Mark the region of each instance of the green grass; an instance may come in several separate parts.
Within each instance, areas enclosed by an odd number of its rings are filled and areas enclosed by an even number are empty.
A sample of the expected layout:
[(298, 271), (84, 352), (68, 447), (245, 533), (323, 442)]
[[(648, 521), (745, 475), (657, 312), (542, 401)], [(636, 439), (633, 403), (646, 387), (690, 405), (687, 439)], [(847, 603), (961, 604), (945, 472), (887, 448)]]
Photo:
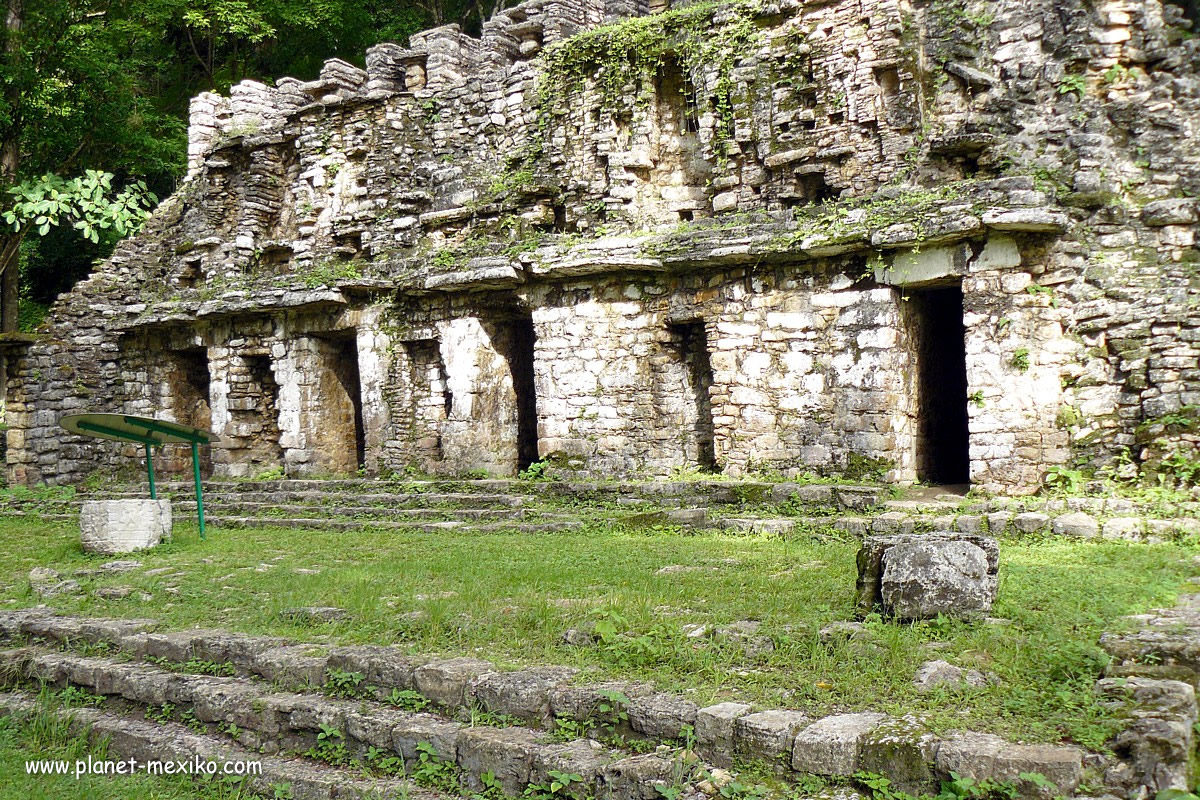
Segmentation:
[(108, 758), (104, 741), (93, 745), (83, 736), (71, 732), (64, 719), (53, 715), (56, 705), (44, 694), (40, 700), (44, 705), (32, 714), (18, 719), (11, 717), (0, 718), (0, 797), (27, 800), (234, 800), (249, 795), (235, 787), (218, 785), (202, 786), (178, 777), (118, 776), (29, 775), (26, 770), (26, 762), (41, 760), (64, 760), (73, 764), (79, 760)]
[[(933, 729), (971, 728), (1031, 741), (1073, 741), (1098, 749), (1119, 722), (1097, 703), (1092, 688), (1106, 661), (1097, 637), (1121, 625), (1122, 616), (1172, 604), (1186, 578), (1195, 572), (1189, 545), (1042, 540), (1002, 542), (1000, 595), (993, 614), (1013, 621), (1007, 626), (942, 621), (908, 626), (868, 619), (873, 645), (850, 641), (821, 644), (817, 630), (831, 621), (852, 619), (856, 541), (681, 534), (673, 529), (628, 529), (597, 521), (578, 531), (558, 534), (337, 532), (289, 529), (213, 530), (203, 543), (189, 524), (177, 524), (175, 541), (139, 556), (145, 569), (123, 574), (79, 577), (86, 593), (48, 601), (62, 613), (157, 618), (171, 628), (197, 626), (286, 635), (301, 641), (400, 643), (422, 654), (477, 655), (507, 666), (560, 663), (582, 668), (587, 680), (605, 675), (648, 680), (699, 702), (740, 700), (820, 714), (865, 708), (926, 715)], [(0, 520), (7, 558), (0, 574), (0, 601), (9, 609), (37, 604), (26, 577), (33, 566), (53, 566), (67, 577), (104, 561), (82, 554), (75, 525)], [(995, 673), (1001, 683), (982, 689), (917, 694), (910, 681), (920, 663), (937, 658)], [(752, 656), (736, 643), (685, 637), (687, 623), (721, 624), (756, 618), (778, 646), (773, 652)], [(284, 608), (331, 604), (351, 611), (351, 620), (316, 629), (283, 620)], [(561, 642), (564, 630), (596, 625), (615, 632), (604, 645), (576, 648)], [(143, 589), (151, 599), (100, 600), (90, 593), (101, 585)], [(143, 571), (166, 566), (181, 572), (148, 577)], [(691, 571), (657, 574), (667, 564), (694, 567)]]

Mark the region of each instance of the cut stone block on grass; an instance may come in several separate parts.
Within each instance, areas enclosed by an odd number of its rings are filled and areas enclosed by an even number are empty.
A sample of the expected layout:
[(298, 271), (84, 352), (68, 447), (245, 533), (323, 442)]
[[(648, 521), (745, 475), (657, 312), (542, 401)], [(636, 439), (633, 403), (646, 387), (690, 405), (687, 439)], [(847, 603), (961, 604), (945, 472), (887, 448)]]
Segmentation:
[(529, 784), (534, 756), (544, 745), (542, 737), (527, 729), (516, 727), (502, 728), (480, 727), (463, 730), (458, 738), (458, 764), (463, 769), (469, 788), (480, 790), (485, 788), (479, 776), (487, 772), (492, 773), (508, 795), (517, 795)]
[(610, 796), (635, 800), (662, 800), (662, 794), (654, 787), (665, 784), (670, 787), (674, 782), (674, 764), (670, 761), (653, 754), (638, 755), (612, 762), (605, 767), (600, 779), (602, 796)]
[[(623, 697), (630, 702), (653, 693), (653, 687), (648, 684), (612, 681), (582, 686), (559, 686), (550, 691), (551, 711), (555, 717), (577, 721), (590, 720), (611, 725), (620, 733), (627, 733), (632, 730), (627, 722), (622, 723), (619, 719), (616, 707), (620, 702), (614, 698)], [(609, 707), (609, 712), (601, 711), (602, 707)]]
[(310, 646), (286, 646), (262, 651), (254, 656), (251, 671), (265, 679), (289, 688), (319, 687), (325, 684), (329, 660), (328, 656), (310, 655), (314, 648)]
[(399, 648), (387, 646), (362, 645), (337, 647), (330, 650), (328, 658), (328, 669), (363, 674), (365, 684), (412, 691), (415, 687), (413, 676), (415, 669), (425, 664), (430, 660), (409, 655)]
[(998, 585), (999, 550), (995, 538), (950, 531), (939, 531), (925, 534), (903, 534), (867, 537), (857, 555), (858, 572), (856, 606), (858, 613), (864, 615), (879, 607), (886, 614), (902, 620), (929, 619), (942, 615), (958, 618), (978, 618), (989, 610), (994, 602)]
[(572, 784), (564, 788), (560, 794), (579, 800), (598, 796), (600, 779), (607, 765), (618, 759), (619, 754), (590, 739), (580, 739), (564, 744), (555, 744), (542, 748), (535, 754), (531, 771), (531, 782), (547, 787), (552, 781), (551, 771), (579, 775), (582, 779), (581, 785)]
[[(991, 734), (969, 732), (952, 735), (937, 745), (935, 763), (938, 773), (945, 774), (953, 773), (976, 780), (991, 779), (1015, 782), (1024, 795), (1070, 796), (1078, 785), (1082, 775), (1082, 751), (1074, 747), (1047, 745), (1029, 745), (1013, 744)], [(1055, 789), (1041, 789), (1020, 775), (1037, 773), (1054, 783)]]
[(863, 741), (885, 718), (884, 714), (869, 712), (836, 715), (824, 718), (803, 729), (797, 734), (792, 753), (791, 767), (798, 772), (830, 776), (852, 776), (859, 770)]
[(630, 723), (634, 730), (652, 739), (676, 739), (681, 737), (684, 726), (695, 725), (698, 709), (695, 704), (677, 695), (665, 694), (661, 693), (631, 700), (628, 711)]
[(406, 763), (418, 758), (419, 754), (418, 747), (421, 743), (428, 743), (434, 750), (440, 760), (453, 762), (457, 759), (458, 743), (461, 727), (457, 724), (427, 713), (419, 713), (410, 716), (392, 729), (392, 748), (403, 757)]
[(885, 720), (863, 736), (860, 742), (860, 771), (888, 776), (894, 789), (916, 795), (920, 795), (935, 788), (935, 776), (932, 770), (938, 739), (915, 721), (905, 718)]
[(156, 546), (162, 541), (170, 541), (172, 532), (171, 501), (166, 499), (117, 499), (85, 502), (81, 508), (80, 523), (82, 545), (85, 552), (108, 554), (127, 553)]

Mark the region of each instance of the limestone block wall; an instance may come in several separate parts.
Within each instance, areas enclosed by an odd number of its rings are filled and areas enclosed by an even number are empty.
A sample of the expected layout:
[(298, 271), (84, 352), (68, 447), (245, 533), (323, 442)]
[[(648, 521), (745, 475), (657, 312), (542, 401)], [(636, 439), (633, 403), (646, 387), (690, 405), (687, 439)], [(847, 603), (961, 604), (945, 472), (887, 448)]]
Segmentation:
[[(1153, 0), (1109, 4), (948, 2), (915, 7), (887, 0), (680, 7), (657, 15), (644, 3), (532, 1), (500, 14), (477, 41), (450, 25), (371, 50), (365, 68), (331, 60), (316, 80), (241, 85), (227, 98), (204, 94), (192, 103), (188, 182), (90, 278), (62, 297), (34, 342), (5, 342), (9, 480), (68, 482), (134, 462), (136, 451), (59, 434), (57, 417), (82, 407), (207, 420), (223, 439), (211, 454), (215, 474), (245, 475), (282, 467), (293, 474), (407, 469), (510, 472), (542, 455), (596, 474), (699, 468), (855, 473), (928, 480), (938, 466), (992, 491), (1033, 492), (1052, 465), (1147, 466), (1197, 452), (1188, 421), (1200, 404), (1200, 312), (1196, 311), (1200, 174), (1200, 50), (1185, 8)], [(936, 361), (954, 362), (940, 394)], [(637, 53), (613, 45), (637, 36)], [(937, 344), (962, 339), (956, 355)]]

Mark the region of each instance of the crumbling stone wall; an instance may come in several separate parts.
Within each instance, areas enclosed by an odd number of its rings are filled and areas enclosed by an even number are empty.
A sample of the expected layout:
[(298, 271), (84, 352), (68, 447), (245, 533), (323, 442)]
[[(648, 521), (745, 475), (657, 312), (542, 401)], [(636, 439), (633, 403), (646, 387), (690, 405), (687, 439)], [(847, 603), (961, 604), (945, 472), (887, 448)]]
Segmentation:
[(221, 441), (212, 454), (214, 472), (242, 476), (281, 467), (291, 474), (395, 470), (511, 473), (538, 455), (598, 476), (696, 466), (727, 471), (838, 472), (907, 481), (923, 477), (941, 435), (930, 421), (928, 348), (921, 344), (921, 291), (961, 288), (965, 396), (937, 400), (965, 412), (969, 481), (992, 491), (1031, 492), (1054, 464), (1116, 465), (1195, 449), (1189, 422), (1200, 402), (1195, 232), (1200, 181), (1200, 50), (1182, 6), (1147, 0), (1103, 4), (940, 0), (917, 6), (886, 0), (686, 6), (654, 13), (641, 4), (531, 0), (490, 20), (478, 41), (449, 26), (370, 49), (364, 69), (331, 60), (314, 82), (241, 83), (227, 98), (206, 94), (192, 101), (188, 182), (90, 278), (62, 297), (34, 343), (7, 345), (8, 471), (11, 481), (74, 481), (133, 454), (59, 433), (57, 416), (82, 407), (184, 417), (199, 408), (184, 364), (208, 363), (208, 416)]

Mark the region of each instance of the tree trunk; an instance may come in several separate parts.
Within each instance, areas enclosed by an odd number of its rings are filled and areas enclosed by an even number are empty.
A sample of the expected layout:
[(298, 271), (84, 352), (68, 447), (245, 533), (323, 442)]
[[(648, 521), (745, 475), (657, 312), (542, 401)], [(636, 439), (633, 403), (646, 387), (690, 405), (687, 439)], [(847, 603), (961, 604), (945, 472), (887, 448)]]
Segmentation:
[[(0, 332), (9, 333), (18, 331), (19, 297), (19, 271), (18, 267), (20, 236), (12, 234), (0, 238)], [(20, 164), (20, 123), (15, 121), (0, 143), (0, 188), (16, 183)], [(20, 45), (19, 37), (23, 20), (23, 0), (8, 0), (6, 18), (4, 59), (10, 66), (15, 62)], [(9, 108), (17, 108), (19, 97), (9, 96)], [(16, 96), (18, 90), (13, 86), (9, 91)]]

